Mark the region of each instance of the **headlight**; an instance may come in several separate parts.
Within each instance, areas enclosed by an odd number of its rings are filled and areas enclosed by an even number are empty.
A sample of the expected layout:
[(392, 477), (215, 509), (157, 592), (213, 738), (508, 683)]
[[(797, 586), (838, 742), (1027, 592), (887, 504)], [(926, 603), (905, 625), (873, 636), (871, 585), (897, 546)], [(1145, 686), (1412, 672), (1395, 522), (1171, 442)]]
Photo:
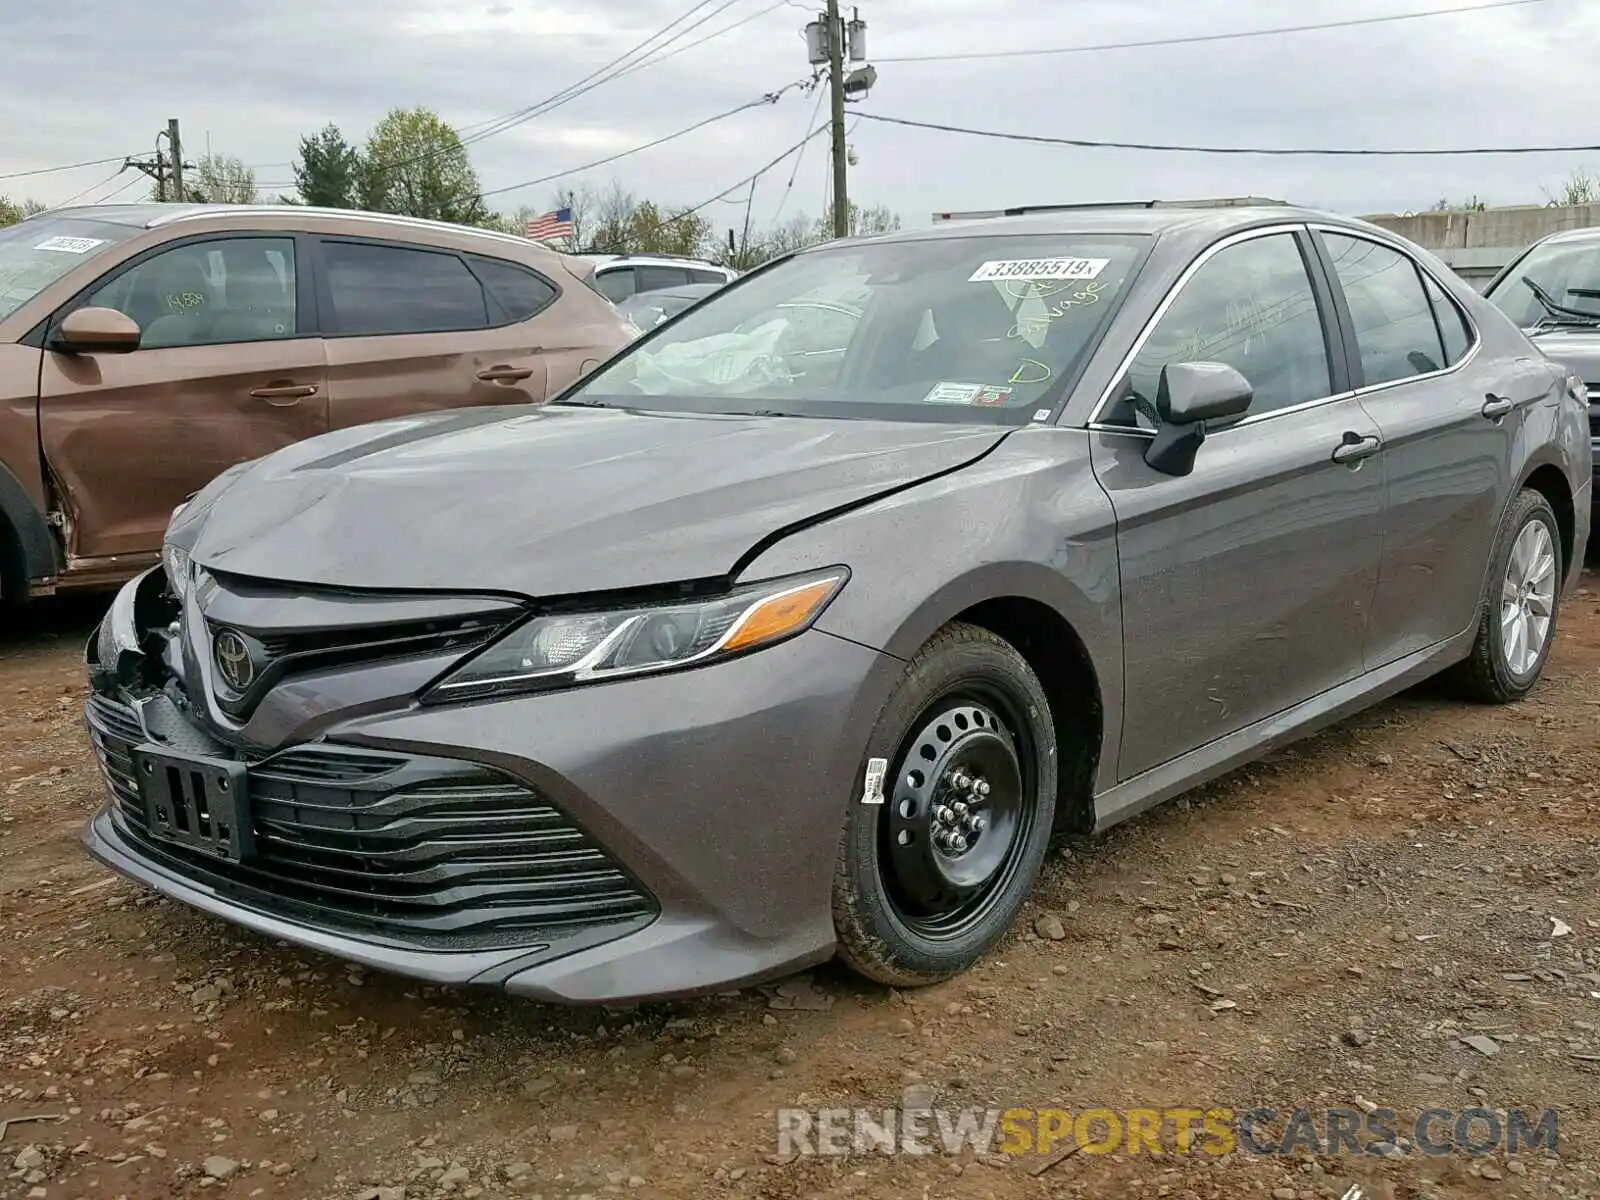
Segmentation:
[(449, 699), (533, 689), (547, 689), (690, 666), (768, 646), (806, 630), (848, 579), (848, 571), (840, 568), (743, 587), (721, 597), (678, 604), (539, 616), (525, 622), (452, 673), (434, 688), (430, 698)]
[(190, 556), (186, 551), (170, 543), (165, 543), (162, 549), (162, 561), (169, 589), (172, 595), (181, 601), (185, 598), (192, 578), (192, 564)]

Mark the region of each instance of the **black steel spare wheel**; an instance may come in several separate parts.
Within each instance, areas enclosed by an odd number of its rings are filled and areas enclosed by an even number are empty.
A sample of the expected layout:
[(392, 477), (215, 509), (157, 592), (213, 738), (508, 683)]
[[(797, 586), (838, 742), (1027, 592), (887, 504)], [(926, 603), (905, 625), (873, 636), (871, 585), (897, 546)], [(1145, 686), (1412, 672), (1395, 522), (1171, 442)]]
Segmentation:
[(1014, 648), (986, 630), (956, 623), (942, 631), (914, 658), (874, 730), (868, 754), (889, 760), (880, 804), (865, 803), (857, 792), (842, 843), (834, 906), (841, 956), (861, 974), (901, 986), (935, 982), (965, 970), (1004, 935), (1036, 879), (1053, 825), (1056, 783), (1056, 747), (1049, 705), (1035, 675)]
[(979, 920), (1017, 862), (1033, 810), (1024, 800), (1025, 778), (1014, 738), (1000, 717), (988, 705), (956, 695), (935, 705), (904, 756), (884, 823), (886, 887), (898, 914), (912, 928), (928, 937), (949, 937)]

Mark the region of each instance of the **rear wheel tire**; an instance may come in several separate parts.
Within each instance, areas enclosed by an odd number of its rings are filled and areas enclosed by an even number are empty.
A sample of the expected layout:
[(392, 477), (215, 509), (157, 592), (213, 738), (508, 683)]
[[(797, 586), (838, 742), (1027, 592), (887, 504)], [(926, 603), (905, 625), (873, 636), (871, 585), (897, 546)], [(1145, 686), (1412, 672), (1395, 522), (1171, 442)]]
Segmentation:
[(968, 969), (1004, 936), (1035, 883), (1051, 837), (1056, 801), (1058, 754), (1049, 703), (1035, 674), (1013, 646), (980, 627), (957, 623), (945, 627), (917, 653), (885, 707), (868, 742), (867, 757), (887, 760), (880, 806), (853, 795), (840, 847), (833, 896), (833, 911), (840, 958), (859, 974), (886, 985), (917, 986), (940, 982)]
[(1453, 673), (1454, 681), (1467, 698), (1484, 703), (1504, 704), (1520, 700), (1530, 692), (1540, 678), (1556, 635), (1563, 567), (1559, 528), (1553, 509), (1543, 495), (1530, 489), (1521, 492), (1511, 506), (1492, 560), (1476, 638), (1470, 655)]

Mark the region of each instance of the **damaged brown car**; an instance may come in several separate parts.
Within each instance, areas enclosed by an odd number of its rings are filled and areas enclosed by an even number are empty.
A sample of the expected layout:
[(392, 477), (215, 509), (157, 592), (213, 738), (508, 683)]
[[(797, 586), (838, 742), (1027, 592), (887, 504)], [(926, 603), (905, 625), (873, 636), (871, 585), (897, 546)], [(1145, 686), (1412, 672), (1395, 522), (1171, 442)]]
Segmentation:
[(155, 562), (172, 509), (224, 470), (316, 434), (380, 419), (465, 407), (542, 403), (629, 342), (634, 331), (592, 286), (592, 264), (511, 235), (395, 216), (280, 205), (255, 207), (142, 204), (61, 209), (0, 229), (0, 601), (122, 581)]

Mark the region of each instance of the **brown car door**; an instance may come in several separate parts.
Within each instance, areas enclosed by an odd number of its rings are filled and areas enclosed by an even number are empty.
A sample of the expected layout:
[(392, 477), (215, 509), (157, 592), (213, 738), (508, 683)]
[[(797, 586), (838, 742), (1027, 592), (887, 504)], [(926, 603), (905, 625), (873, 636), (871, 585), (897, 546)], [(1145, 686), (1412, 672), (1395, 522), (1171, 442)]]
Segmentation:
[(487, 405), (538, 403), (546, 398), (549, 385), (544, 324), (525, 317), (554, 302), (558, 291), (538, 275), (514, 264), (445, 250), (360, 239), (324, 237), (320, 240), (319, 303), (328, 356), (330, 419), (333, 428), (441, 409)]
[(75, 560), (157, 553), (173, 508), (229, 467), (327, 430), (326, 362), (321, 339), (302, 333), (311, 327), (302, 310), (310, 293), (297, 268), (294, 236), (235, 235), (184, 240), (122, 265), (67, 308), (112, 307), (140, 324), (141, 344), (132, 352), (64, 353), (45, 348), (40, 385), (40, 436), (47, 467), (64, 499), (69, 522), (68, 553)]

